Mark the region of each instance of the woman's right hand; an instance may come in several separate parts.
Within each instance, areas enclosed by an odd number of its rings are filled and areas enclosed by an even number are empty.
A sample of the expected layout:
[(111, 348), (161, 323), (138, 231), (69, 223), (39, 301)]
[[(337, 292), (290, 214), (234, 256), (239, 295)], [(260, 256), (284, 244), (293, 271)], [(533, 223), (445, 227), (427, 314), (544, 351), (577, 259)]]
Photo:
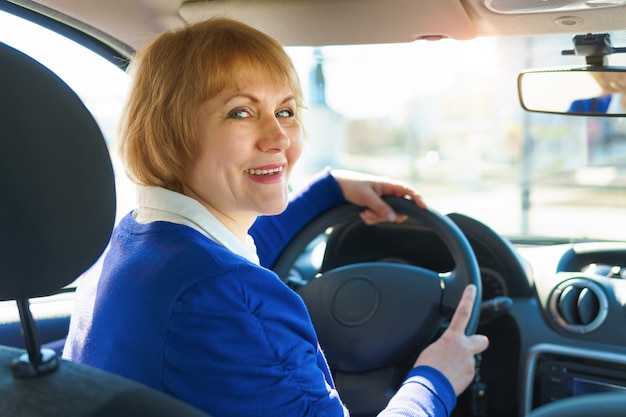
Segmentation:
[(444, 374), (452, 385), (457, 396), (464, 391), (474, 378), (475, 366), (475, 356), (485, 350), (488, 346), (489, 342), (486, 336), (476, 334), (467, 336), (465, 332), (471, 313), (472, 307), (476, 294), (476, 286), (468, 285), (464, 292), (448, 328), (444, 332), (439, 339), (424, 349), (417, 359), (415, 366), (423, 365), (435, 368)]

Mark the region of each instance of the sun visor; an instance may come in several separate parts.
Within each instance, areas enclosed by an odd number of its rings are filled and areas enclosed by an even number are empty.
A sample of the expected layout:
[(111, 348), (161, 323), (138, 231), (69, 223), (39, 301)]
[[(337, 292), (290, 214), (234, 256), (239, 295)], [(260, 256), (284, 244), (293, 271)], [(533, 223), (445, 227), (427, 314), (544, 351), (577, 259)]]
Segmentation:
[(488, 9), (497, 13), (510, 14), (540, 13), (553, 12), (566, 12), (599, 9), (597, 8), (618, 7), (626, 4), (626, 0), (579, 0), (557, 1), (535, 0), (485, 0), (485, 5)]
[(422, 38), (435, 39), (444, 37), (461, 40), (470, 39), (476, 37), (476, 30), (460, 0), (419, 1), (411, 0), (361, 0), (357, 2), (353, 0), (270, 0), (258, 2), (241, 2), (225, 0), (206, 1), (193, 1), (183, 3), (180, 9), (180, 15), (190, 24), (215, 16), (224, 16), (240, 20), (260, 29), (274, 37), (286, 46), (311, 46), (410, 42)]

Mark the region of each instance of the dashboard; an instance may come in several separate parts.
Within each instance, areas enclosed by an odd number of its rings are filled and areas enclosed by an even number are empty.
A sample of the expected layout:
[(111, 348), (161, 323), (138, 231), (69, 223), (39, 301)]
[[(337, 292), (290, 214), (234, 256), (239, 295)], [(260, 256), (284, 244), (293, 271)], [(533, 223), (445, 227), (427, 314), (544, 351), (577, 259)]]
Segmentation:
[[(451, 213), (447, 216), (453, 220), (466, 236), (476, 256), (480, 268), (484, 302), (504, 296), (513, 302), (508, 313), (480, 323), (478, 332), (489, 336), (491, 346), (483, 354), (481, 376), (489, 388), (489, 408), (501, 416), (523, 416), (540, 405), (562, 398), (606, 391), (626, 391), (626, 246), (626, 242), (583, 242), (579, 243), (514, 241), (500, 236), (481, 222), (460, 213)], [(361, 227), (353, 225), (342, 230), (328, 230), (313, 241), (292, 268), (288, 281), (296, 289), (326, 271), (347, 264), (379, 261), (405, 263), (444, 273), (454, 268), (452, 258), (439, 238), (430, 229), (409, 221), (404, 224), (387, 224)]]
[(519, 298), (514, 301), (517, 306), (510, 314), (519, 335), (519, 385), (517, 389), (523, 399), (520, 412), (522, 416), (536, 407), (563, 398), (601, 392), (626, 391), (626, 282), (624, 278), (624, 266), (626, 262), (626, 242), (580, 242), (545, 245), (516, 244), (515, 250), (532, 271), (533, 295), (528, 298)]

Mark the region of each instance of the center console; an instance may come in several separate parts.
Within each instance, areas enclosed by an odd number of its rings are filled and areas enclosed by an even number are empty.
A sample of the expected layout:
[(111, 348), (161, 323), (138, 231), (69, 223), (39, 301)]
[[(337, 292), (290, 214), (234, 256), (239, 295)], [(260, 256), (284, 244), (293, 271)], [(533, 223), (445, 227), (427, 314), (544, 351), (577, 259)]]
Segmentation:
[(528, 363), (524, 415), (533, 409), (547, 403), (561, 399), (594, 393), (617, 391), (626, 392), (626, 355), (600, 352), (554, 345), (538, 345), (532, 350)]

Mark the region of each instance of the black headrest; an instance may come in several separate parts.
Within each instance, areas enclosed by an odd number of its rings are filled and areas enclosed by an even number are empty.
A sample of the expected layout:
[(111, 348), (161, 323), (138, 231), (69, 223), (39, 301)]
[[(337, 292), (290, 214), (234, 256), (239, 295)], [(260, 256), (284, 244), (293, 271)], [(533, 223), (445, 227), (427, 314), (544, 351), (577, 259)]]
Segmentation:
[(106, 144), (97, 124), (76, 94), (61, 80), (44, 66), (0, 42), (0, 300), (27, 298), (50, 294), (71, 282), (94, 263), (107, 245), (115, 219), (115, 189), (113, 171)]

